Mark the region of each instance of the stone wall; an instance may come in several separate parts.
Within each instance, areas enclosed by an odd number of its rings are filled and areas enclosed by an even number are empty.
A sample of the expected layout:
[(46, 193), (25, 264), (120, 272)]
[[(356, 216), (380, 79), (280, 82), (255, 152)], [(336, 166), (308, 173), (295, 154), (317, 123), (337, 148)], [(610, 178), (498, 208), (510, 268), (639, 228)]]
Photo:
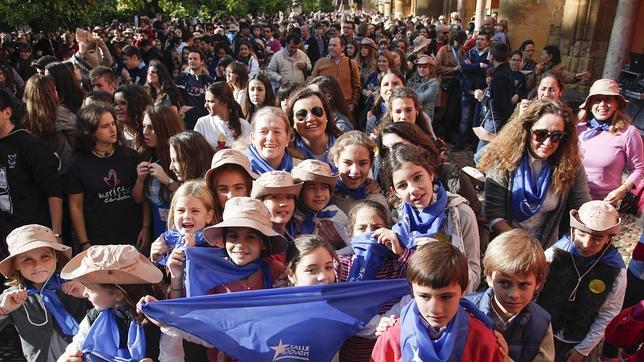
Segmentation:
[(517, 49), (524, 40), (531, 39), (535, 42), (537, 50), (535, 56), (538, 61), (539, 54), (539, 50), (548, 44), (557, 44), (561, 33), (563, 11), (565, 0), (505, 0), (500, 2), (499, 6), (499, 19), (507, 19), (509, 23), (509, 37), (513, 49)]

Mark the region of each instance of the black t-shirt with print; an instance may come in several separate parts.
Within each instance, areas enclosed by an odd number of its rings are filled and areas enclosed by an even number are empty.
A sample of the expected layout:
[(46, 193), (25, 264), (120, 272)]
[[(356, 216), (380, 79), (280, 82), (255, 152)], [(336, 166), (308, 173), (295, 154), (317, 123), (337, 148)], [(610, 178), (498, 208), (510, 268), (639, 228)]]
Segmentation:
[(88, 238), (91, 243), (100, 245), (113, 244), (135, 244), (142, 225), (142, 214), (140, 205), (136, 204), (132, 198), (131, 192), (137, 178), (136, 167), (139, 161), (139, 154), (130, 148), (118, 147), (115, 152), (110, 158), (100, 158), (92, 154), (86, 155), (74, 155), (70, 161), (69, 167), (65, 177), (65, 186), (68, 194), (74, 194), (83, 193), (83, 201), (85, 224)]

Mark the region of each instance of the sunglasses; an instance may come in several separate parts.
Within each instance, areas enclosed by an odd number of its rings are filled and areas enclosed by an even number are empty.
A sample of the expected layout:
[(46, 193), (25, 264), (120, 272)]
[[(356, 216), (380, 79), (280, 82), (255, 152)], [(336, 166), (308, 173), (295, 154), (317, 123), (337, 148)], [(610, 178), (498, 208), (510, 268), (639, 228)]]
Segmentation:
[(322, 117), (324, 114), (324, 110), (322, 107), (316, 106), (309, 111), (310, 110), (302, 109), (300, 110), (295, 113), (295, 118), (300, 121), (304, 121), (307, 117), (309, 113), (309, 112), (313, 114), (315, 117)]
[(555, 143), (559, 143), (566, 139), (566, 133), (559, 131), (548, 132), (547, 130), (541, 129), (532, 129), (531, 132), (533, 140), (539, 142), (545, 142), (546, 139), (550, 138), (551, 142)]

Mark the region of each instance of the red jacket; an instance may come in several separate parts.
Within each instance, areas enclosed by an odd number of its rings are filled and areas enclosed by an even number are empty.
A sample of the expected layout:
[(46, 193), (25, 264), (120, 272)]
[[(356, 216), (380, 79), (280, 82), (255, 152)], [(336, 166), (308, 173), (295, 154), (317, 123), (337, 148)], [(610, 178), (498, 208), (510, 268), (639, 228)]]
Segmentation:
[[(644, 308), (644, 299), (637, 305), (625, 309), (610, 322), (605, 331), (605, 337), (606, 341), (617, 347), (624, 348), (639, 344), (644, 340)], [(644, 361), (644, 348), (640, 348), (635, 355), (630, 357), (627, 361)]]
[[(470, 326), (466, 345), (461, 361), (486, 362), (499, 361), (503, 361), (502, 355), (495, 334), (481, 322), (470, 315), (468, 315)], [(395, 325), (387, 330), (384, 334), (379, 337), (373, 350), (370, 361), (377, 362), (403, 362), (400, 342), (401, 326), (400, 320)]]

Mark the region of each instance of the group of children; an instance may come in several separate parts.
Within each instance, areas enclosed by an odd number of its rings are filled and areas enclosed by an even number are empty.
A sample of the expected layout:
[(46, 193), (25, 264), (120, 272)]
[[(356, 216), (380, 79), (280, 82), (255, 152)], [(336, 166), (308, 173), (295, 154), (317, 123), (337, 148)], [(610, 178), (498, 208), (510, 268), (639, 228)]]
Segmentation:
[(19, 331), (25, 356), (31, 361), (77, 361), (96, 358), (107, 360), (234, 360), (209, 343), (145, 317), (136, 303), (262, 289), (372, 280), (408, 278), (411, 296), (386, 303), (355, 337), (349, 338), (334, 359), (353, 361), (453, 361), (457, 360), (576, 361), (596, 359), (606, 325), (620, 311), (626, 285), (625, 265), (610, 239), (619, 232), (621, 221), (616, 210), (608, 203), (594, 200), (571, 212), (571, 233), (544, 252), (539, 242), (520, 229), (498, 235), (488, 246), (483, 259), (483, 277), (489, 288), (481, 291), (480, 245), (475, 215), (462, 197), (447, 192), (437, 176), (438, 164), (418, 146), (396, 144), (383, 155), (383, 181), (401, 202), (395, 224), (381, 188), (368, 178), (377, 152), (375, 145), (361, 132), (348, 132), (338, 138), (330, 152), (333, 164), (308, 159), (294, 165), (292, 171), (269, 171), (257, 176), (245, 154), (227, 148), (216, 153), (203, 180), (184, 181), (172, 196), (166, 230), (152, 245), (149, 259), (130, 245), (93, 246), (71, 259), (71, 249), (59, 243), (50, 228), (32, 224), (15, 229), (7, 238), (10, 256), (0, 263), (0, 271), (10, 282), (0, 298), (0, 329), (11, 321)]

